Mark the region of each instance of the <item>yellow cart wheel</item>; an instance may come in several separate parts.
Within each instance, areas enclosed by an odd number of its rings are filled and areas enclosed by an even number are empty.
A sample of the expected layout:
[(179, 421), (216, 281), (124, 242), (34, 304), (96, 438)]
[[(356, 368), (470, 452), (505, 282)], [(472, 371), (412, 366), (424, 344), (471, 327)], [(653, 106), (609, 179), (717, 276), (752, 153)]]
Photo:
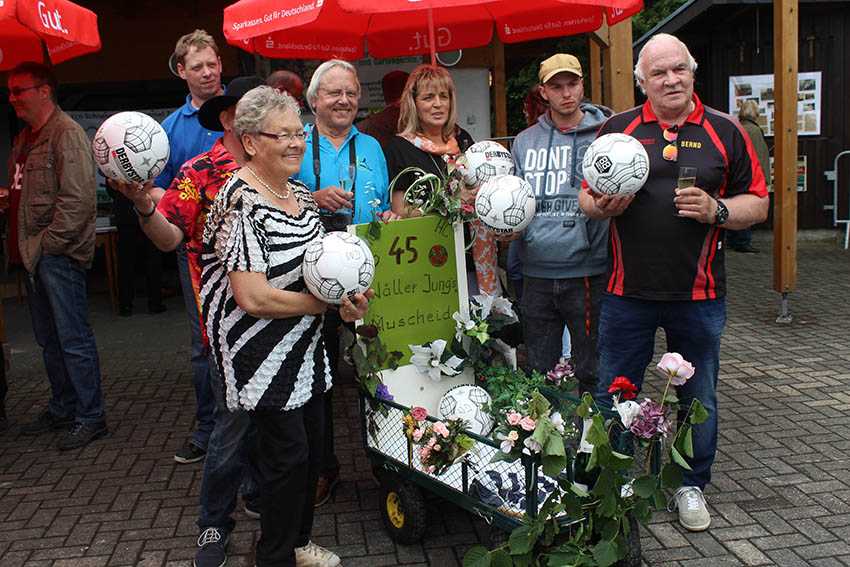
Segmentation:
[(417, 486), (409, 482), (396, 478), (386, 479), (382, 479), (381, 503), (380, 509), (384, 525), (391, 539), (401, 544), (412, 544), (421, 541), (426, 528), (426, 506), (423, 495)]

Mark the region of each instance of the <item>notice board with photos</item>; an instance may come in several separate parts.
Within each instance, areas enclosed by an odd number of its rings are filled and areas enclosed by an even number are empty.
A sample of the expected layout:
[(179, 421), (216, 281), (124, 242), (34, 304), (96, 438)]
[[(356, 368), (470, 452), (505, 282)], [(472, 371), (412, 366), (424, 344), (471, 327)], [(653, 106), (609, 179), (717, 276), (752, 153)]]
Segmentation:
[(455, 333), (454, 312), (468, 315), (468, 295), (463, 228), (460, 223), (449, 225), (439, 216), (427, 216), (393, 221), (382, 225), (380, 238), (371, 241), (367, 238), (368, 224), (353, 225), (348, 228), (368, 244), (374, 256), (376, 267), (372, 287), (375, 293), (365, 319), (357, 324), (372, 324), (378, 328), (380, 339), (389, 351), (397, 350), (403, 353), (398, 370), (385, 369), (382, 373), (383, 380), (398, 403), (423, 406), (435, 416), (440, 398), (451, 387), (475, 382), (469, 370), (435, 383), (410, 364), (410, 345), (419, 345), (441, 338), (450, 343)]
[[(742, 103), (747, 100), (754, 100), (759, 106), (759, 115), (757, 122), (767, 136), (774, 136), (774, 75), (770, 74), (756, 75), (729, 76), (729, 113), (736, 116)], [(798, 136), (821, 135), (822, 86), (822, 72), (798, 73), (797, 116)]]

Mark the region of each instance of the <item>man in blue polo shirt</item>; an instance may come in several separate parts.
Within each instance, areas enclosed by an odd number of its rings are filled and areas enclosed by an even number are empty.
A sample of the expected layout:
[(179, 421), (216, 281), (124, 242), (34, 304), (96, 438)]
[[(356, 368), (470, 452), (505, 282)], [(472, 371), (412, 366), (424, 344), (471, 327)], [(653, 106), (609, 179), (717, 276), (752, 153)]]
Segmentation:
[[(206, 129), (198, 122), (198, 112), (203, 103), (223, 92), (221, 84), (221, 62), (215, 41), (211, 35), (201, 29), (180, 37), (176, 45), (174, 55), (178, 74), (185, 80), (190, 91), (186, 98), (186, 103), (171, 114), (162, 123), (170, 142), (170, 156), (165, 168), (155, 181), (155, 187), (167, 189), (184, 163), (194, 157), (209, 150), (221, 133)], [(183, 296), (190, 322), (192, 353), (193, 381), (196, 397), (196, 431), (175, 454), (175, 461), (183, 464), (197, 462), (205, 457), (210, 435), (213, 429), (215, 404), (210, 379), (210, 369), (201, 331), (198, 307), (191, 282), (185, 247), (182, 243), (177, 250), (177, 260)]]
[[(375, 219), (388, 220), (397, 217), (389, 210), (388, 173), (385, 157), (377, 139), (359, 132), (353, 124), (356, 116), (361, 91), (355, 68), (349, 63), (339, 60), (331, 60), (323, 63), (314, 72), (306, 93), (306, 99), (315, 116), (315, 124), (307, 126), (306, 151), (297, 178), (308, 186), (321, 209), (322, 219), (327, 230), (344, 230), (348, 224), (367, 223)], [(334, 452), (331, 390), (325, 396), (326, 417), (322, 469), (317, 489), (316, 506), (321, 506), (329, 499), (338, 480), (340, 466)], [(329, 312), (326, 316), (323, 334), (334, 382), (337, 378), (339, 347), (338, 328), (341, 323), (340, 319)]]

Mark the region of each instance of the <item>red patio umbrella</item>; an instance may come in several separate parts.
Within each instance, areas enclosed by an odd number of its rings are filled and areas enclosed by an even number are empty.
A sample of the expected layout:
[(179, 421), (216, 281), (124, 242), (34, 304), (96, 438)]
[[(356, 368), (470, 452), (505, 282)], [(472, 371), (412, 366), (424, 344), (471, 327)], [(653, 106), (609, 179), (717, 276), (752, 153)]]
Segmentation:
[(643, 6), (642, 0), (433, 0), (433, 5), (404, 0), (320, 0), (305, 6), (301, 0), (243, 0), (225, 9), (224, 33), (229, 43), (251, 52), (274, 58), (330, 59), (336, 57), (351, 60), (363, 58), (365, 38), (370, 56), (378, 58), (418, 55), (446, 51), (483, 46), (491, 43), (494, 24), (504, 44), (583, 33), (598, 29), (604, 21), (614, 24), (639, 12)]
[(52, 63), (59, 63), (89, 53), (99, 51), (101, 47), (97, 24), (97, 15), (93, 12), (66, 0), (0, 0), (0, 71), (7, 70), (24, 61), (45, 62), (45, 53)]

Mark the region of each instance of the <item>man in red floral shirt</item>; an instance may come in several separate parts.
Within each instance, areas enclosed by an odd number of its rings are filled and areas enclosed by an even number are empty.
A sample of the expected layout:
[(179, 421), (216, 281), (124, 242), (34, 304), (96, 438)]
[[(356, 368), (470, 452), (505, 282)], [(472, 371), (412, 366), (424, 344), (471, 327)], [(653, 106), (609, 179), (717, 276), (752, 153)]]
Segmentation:
[[(208, 99), (199, 110), (198, 119), (203, 127), (223, 133), (210, 150), (187, 161), (157, 203), (157, 190), (150, 185), (111, 183), (133, 202), (142, 229), (159, 249), (165, 251), (173, 250), (182, 242), (186, 243), (189, 267), (196, 301), (200, 301), (200, 267), (199, 262), (206, 216), (219, 191), (239, 167), (244, 158), (241, 144), (232, 129), (236, 103), (248, 91), (265, 83), (258, 77), (242, 77), (232, 80), (223, 95)], [(216, 368), (211, 373), (213, 391), (217, 399), (213, 431), (210, 438), (205, 461), (200, 498), (200, 513), (198, 523), (201, 532), (195, 566), (223, 565), (226, 559), (226, 545), (235, 523), (231, 517), (241, 482), (246, 513), (259, 517), (252, 504), (257, 496), (257, 488), (243, 461), (245, 439), (249, 433), (250, 418), (246, 412), (227, 412)], [(205, 325), (201, 321), (204, 343), (208, 349)]]

